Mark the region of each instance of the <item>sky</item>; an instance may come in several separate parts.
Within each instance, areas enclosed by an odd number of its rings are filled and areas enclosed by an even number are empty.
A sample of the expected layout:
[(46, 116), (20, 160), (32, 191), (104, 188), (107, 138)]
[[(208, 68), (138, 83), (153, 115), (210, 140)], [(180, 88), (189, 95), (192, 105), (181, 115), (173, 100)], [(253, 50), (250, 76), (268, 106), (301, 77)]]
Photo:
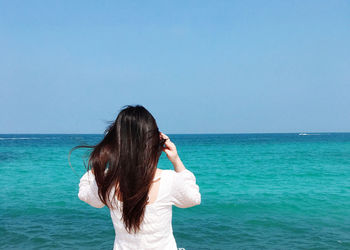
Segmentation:
[(283, 1), (180, 1), (54, 1), (0, 1), (0, 133), (103, 133), (109, 122), (115, 120), (123, 105), (142, 105), (150, 111), (157, 121), (159, 129), (165, 133), (276, 133), (299, 132), (350, 132), (350, 1), (333, 0)]

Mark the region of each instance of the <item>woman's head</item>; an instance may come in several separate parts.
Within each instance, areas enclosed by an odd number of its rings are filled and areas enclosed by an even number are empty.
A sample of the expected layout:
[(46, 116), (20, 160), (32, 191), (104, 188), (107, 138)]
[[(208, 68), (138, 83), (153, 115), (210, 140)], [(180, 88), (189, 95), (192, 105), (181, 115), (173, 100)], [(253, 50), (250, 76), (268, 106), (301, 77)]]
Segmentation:
[[(131, 106), (127, 105), (122, 108), (115, 121), (111, 123), (105, 131), (103, 139), (96, 146), (86, 146), (93, 148), (89, 158), (88, 167), (94, 173), (97, 185), (99, 189), (99, 197), (103, 203), (112, 208), (112, 201), (109, 199), (112, 189), (115, 188), (114, 197), (122, 202), (122, 216), (125, 227), (129, 232), (136, 232), (140, 229), (140, 225), (143, 220), (144, 213), (150, 187), (157, 168), (158, 161), (164, 144), (164, 140), (160, 138), (160, 133), (156, 121), (149, 111), (140, 105)], [(77, 146), (76, 148), (85, 146)]]
[(140, 105), (130, 106), (132, 105), (127, 105), (120, 111), (116, 119), (105, 131), (105, 137), (103, 141), (105, 140), (105, 145), (114, 146), (113, 150), (116, 154), (112, 156), (120, 155), (120, 161), (126, 158), (128, 161), (132, 160), (134, 164), (131, 165), (136, 168), (138, 164), (146, 167), (144, 170), (155, 169), (161, 152), (161, 140), (159, 135), (160, 133), (155, 119), (147, 109)]

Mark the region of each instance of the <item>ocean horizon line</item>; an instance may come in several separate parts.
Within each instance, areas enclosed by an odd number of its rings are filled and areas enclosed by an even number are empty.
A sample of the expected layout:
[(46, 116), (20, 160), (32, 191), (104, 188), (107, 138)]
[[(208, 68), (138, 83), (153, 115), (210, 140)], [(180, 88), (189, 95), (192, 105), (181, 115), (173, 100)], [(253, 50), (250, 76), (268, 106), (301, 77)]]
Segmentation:
[[(333, 131), (325, 131), (321, 132), (317, 131), (300, 131), (298, 132), (243, 132), (245, 133), (240, 132), (234, 133), (235, 132), (225, 133), (217, 133), (213, 132), (209, 133), (166, 133), (169, 135), (236, 135), (255, 134), (302, 134), (306, 135), (309, 134), (343, 134), (350, 133), (350, 131), (335, 132)], [(104, 135), (104, 133), (0, 133), (0, 137), (2, 135)]]

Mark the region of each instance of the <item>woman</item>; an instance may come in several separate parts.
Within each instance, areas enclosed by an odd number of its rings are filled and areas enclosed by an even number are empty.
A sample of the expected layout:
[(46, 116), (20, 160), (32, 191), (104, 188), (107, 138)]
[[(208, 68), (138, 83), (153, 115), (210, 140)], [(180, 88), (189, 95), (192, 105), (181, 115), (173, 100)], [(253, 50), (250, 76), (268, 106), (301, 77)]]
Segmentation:
[[(139, 105), (133, 106), (128, 105), (122, 109), (114, 122), (107, 128), (103, 139), (96, 146), (78, 146), (74, 148), (83, 147), (93, 148), (89, 158), (88, 170), (80, 180), (78, 198), (96, 208), (109, 207), (115, 231), (114, 249), (178, 249), (172, 230), (172, 205), (182, 208), (192, 207), (201, 203), (201, 196), (194, 174), (185, 168), (177, 152), (175, 144), (170, 140), (168, 136), (160, 132), (154, 118), (144, 107)], [(174, 170), (162, 170), (157, 168), (158, 160), (163, 150), (174, 167)]]

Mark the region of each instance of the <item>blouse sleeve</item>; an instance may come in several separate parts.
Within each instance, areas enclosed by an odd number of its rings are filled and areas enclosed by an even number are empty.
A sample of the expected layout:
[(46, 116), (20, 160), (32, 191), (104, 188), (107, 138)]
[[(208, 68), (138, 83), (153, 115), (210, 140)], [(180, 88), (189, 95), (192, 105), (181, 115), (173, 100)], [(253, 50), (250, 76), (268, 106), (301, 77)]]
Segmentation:
[(97, 208), (101, 208), (105, 205), (100, 199), (98, 195), (98, 188), (93, 174), (90, 169), (88, 172), (87, 172), (81, 177), (79, 185), (79, 191), (78, 195), (79, 199), (87, 203), (92, 206)]
[(197, 205), (201, 204), (201, 195), (199, 191), (199, 187), (196, 183), (196, 179), (193, 173), (187, 169), (180, 172), (174, 172), (173, 177), (173, 181), (171, 189), (171, 198), (172, 204), (178, 207), (183, 208), (191, 207)]

